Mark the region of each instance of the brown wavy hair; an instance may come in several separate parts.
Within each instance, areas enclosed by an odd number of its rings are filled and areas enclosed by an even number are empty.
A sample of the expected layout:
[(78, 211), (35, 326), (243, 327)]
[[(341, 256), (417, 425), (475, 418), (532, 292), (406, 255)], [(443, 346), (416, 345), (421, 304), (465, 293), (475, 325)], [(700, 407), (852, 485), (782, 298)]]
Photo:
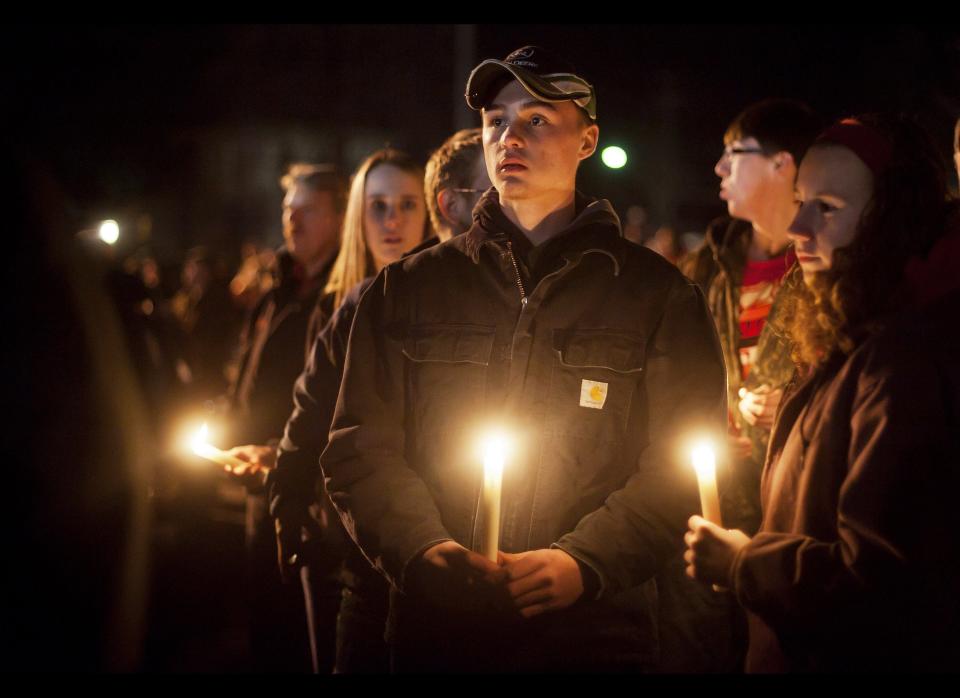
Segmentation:
[[(875, 177), (873, 194), (862, 215), (852, 244), (834, 251), (831, 269), (821, 273), (809, 284), (802, 284), (785, 305), (783, 323), (793, 343), (792, 357), (797, 364), (808, 369), (819, 366), (838, 351), (848, 356), (864, 339), (882, 328), (885, 318), (905, 305), (908, 299), (903, 287), (903, 272), (907, 259), (917, 256), (925, 257), (935, 242), (944, 232), (949, 214), (946, 168), (937, 147), (925, 131), (907, 118), (864, 115), (857, 120), (880, 131), (892, 145), (891, 159), (887, 167)], [(832, 145), (815, 143), (810, 150)]]

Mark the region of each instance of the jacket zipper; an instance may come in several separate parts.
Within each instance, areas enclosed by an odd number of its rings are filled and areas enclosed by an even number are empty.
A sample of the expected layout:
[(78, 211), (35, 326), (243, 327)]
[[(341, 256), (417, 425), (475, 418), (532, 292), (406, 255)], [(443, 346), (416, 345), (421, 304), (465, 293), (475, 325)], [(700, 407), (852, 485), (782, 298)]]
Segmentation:
[[(482, 472), (477, 494), (476, 503), (473, 518), (473, 524), (471, 538), (471, 549), (478, 552), (477, 544), (479, 519), (480, 510), (483, 493), (484, 476)], [(512, 250), (512, 241), (507, 241), (507, 248), (515, 275), (516, 284), (520, 295), (521, 305), (523, 307), (527, 306), (528, 300), (522, 281), (517, 263)]]
[(522, 282), (517, 263), (512, 250), (512, 241), (507, 241), (507, 247), (510, 258), (515, 274), (516, 283), (519, 290), (522, 305), (525, 306), (528, 301)]
[[(519, 292), (522, 306), (526, 307), (528, 300), (522, 281), (518, 266), (512, 250), (512, 241), (507, 241), (507, 248), (514, 271), (516, 284)], [(477, 493), (477, 497), (473, 520), (471, 549), (477, 552), (477, 530), (479, 523), (479, 516), (482, 497), (483, 481), (483, 474), (481, 473), (480, 485)], [(540, 473), (538, 468), (534, 483), (534, 487), (531, 499), (531, 518), (536, 507), (537, 492), (539, 488)], [(565, 264), (559, 269), (546, 275), (541, 282), (563, 273), (571, 266), (570, 260), (566, 260)], [(531, 531), (528, 526), (527, 537), (527, 547), (529, 547)]]

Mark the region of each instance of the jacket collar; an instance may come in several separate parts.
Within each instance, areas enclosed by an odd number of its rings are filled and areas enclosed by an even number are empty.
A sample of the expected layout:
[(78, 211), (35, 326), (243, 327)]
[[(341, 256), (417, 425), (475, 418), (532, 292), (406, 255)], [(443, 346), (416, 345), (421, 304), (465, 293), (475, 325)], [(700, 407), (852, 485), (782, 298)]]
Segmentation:
[[(563, 239), (562, 256), (569, 261), (578, 261), (587, 253), (601, 253), (610, 258), (614, 266), (614, 272), (617, 276), (624, 262), (624, 248), (621, 235), (619, 219), (608, 201), (591, 199), (577, 191), (575, 195), (576, 216), (567, 228), (542, 245)], [(511, 236), (524, 235), (504, 214), (499, 202), (499, 194), (495, 188), (491, 188), (482, 197), (474, 210), (474, 224), (464, 236), (466, 253), (475, 263), (479, 263), (480, 249), (485, 246), (491, 246), (499, 253), (504, 252)]]

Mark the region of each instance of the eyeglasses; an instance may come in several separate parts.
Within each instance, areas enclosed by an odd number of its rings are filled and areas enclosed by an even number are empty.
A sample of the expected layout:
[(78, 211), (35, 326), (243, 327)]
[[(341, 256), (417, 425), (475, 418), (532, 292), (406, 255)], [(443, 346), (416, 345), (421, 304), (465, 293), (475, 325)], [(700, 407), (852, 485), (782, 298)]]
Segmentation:
[(753, 148), (731, 147), (727, 146), (723, 151), (721, 155), (721, 159), (728, 159), (735, 155), (752, 154), (764, 154), (764, 150), (761, 148)]
[(486, 189), (462, 188), (451, 188), (450, 191), (461, 193), (485, 193)]

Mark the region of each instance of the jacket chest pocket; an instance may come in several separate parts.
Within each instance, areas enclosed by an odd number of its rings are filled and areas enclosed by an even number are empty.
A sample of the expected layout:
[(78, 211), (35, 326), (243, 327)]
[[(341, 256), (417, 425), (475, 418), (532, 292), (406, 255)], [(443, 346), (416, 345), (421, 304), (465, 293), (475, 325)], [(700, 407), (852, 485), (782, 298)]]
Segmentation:
[(411, 327), (404, 340), (403, 353), (409, 361), (408, 379), (412, 404), (408, 405), (417, 424), (414, 433), (424, 434), (450, 431), (468, 427), (478, 416), (484, 403), (487, 371), (494, 345), (495, 327), (471, 325), (446, 325), (432, 324)]
[(633, 396), (643, 370), (644, 356), (644, 344), (640, 335), (609, 330), (553, 330), (553, 349), (556, 357), (551, 376), (550, 401), (547, 407), (548, 430), (559, 434), (572, 435), (595, 441), (620, 442), (624, 440)]

